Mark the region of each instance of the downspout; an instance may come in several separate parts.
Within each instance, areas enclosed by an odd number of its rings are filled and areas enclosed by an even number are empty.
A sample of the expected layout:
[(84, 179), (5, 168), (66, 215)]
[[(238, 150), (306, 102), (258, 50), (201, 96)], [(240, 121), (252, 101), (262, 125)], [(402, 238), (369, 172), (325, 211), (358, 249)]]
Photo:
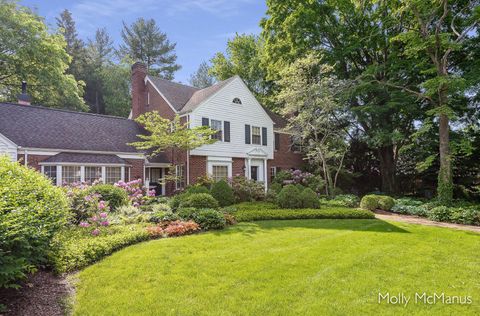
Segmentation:
[[(187, 149), (187, 153), (186, 164), (187, 165), (186, 170), (186, 175), (187, 179), (186, 180), (187, 186), (190, 185), (190, 176), (189, 178), (190, 173), (189, 158), (190, 154), (190, 150)], [(190, 115), (187, 115), (187, 120), (188, 126), (190, 129)]]

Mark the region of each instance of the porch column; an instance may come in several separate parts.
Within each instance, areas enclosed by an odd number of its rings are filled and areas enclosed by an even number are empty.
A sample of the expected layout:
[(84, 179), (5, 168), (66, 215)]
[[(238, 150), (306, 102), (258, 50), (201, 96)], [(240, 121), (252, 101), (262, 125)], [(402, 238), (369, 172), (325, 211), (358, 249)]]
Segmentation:
[(62, 167), (61, 165), (57, 165), (56, 168), (57, 181), (56, 185), (58, 186), (62, 186)]
[(124, 181), (125, 181), (125, 167), (123, 166), (121, 166), (121, 180)]
[(85, 181), (85, 166), (81, 166), (80, 169), (80, 181), (83, 182)]
[(268, 190), (268, 169), (267, 158), (265, 158), (264, 161), (264, 187), (266, 193)]
[(101, 170), (102, 178), (102, 182), (105, 183), (106, 183), (106, 167), (104, 166), (100, 167), (102, 168)]
[(247, 179), (251, 179), (251, 159), (249, 156), (247, 159)]

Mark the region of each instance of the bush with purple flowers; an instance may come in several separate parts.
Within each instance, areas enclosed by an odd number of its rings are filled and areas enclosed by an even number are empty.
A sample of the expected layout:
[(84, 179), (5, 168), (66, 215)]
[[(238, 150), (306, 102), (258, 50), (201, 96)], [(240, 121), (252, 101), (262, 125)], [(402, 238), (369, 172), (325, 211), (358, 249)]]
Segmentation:
[(155, 190), (148, 190), (142, 183), (142, 179), (134, 180), (128, 182), (120, 181), (114, 184), (115, 186), (121, 188), (126, 191), (131, 202), (133, 206), (139, 206), (145, 204), (147, 201), (155, 196)]

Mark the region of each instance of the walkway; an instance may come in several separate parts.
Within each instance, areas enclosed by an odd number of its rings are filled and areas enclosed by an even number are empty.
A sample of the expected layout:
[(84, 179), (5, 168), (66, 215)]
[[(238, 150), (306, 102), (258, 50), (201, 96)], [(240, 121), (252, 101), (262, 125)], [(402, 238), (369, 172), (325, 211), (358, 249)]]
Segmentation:
[(378, 210), (375, 213), (375, 217), (382, 220), (393, 221), (431, 226), (443, 227), (469, 231), (480, 233), (480, 226), (466, 225), (440, 222), (432, 221), (422, 217), (408, 215), (400, 214)]

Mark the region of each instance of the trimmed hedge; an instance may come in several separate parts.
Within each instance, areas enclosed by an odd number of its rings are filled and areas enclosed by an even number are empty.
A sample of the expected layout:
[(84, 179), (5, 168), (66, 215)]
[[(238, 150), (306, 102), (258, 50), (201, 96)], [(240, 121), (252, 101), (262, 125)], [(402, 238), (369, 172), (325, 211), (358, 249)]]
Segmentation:
[(311, 208), (316, 209), (320, 207), (319, 199), (318, 198), (316, 194), (313, 190), (309, 188), (306, 188), (301, 192), (300, 197), (302, 208)]
[(263, 209), (239, 209), (234, 214), (235, 218), (239, 221), (275, 220), (306, 219), (371, 219), (375, 218), (374, 214), (367, 210), (358, 209), (340, 208), (316, 209), (271, 209), (265, 208)]
[(92, 237), (88, 231), (81, 228), (70, 228), (62, 232), (55, 236), (53, 244), (55, 250), (49, 255), (50, 262), (54, 269), (58, 273), (63, 273), (80, 269), (85, 267), (103, 258), (124, 247), (149, 239), (149, 235), (144, 225), (119, 226), (112, 226), (102, 230), (101, 234), (96, 237)]
[(69, 219), (68, 203), (64, 191), (52, 185), (51, 181), (33, 169), (27, 168), (16, 162), (11, 162), (6, 156), (0, 156), (0, 287), (15, 287), (18, 280), (25, 278), (27, 273), (33, 272), (39, 265), (43, 265), (47, 260), (47, 255), (51, 249), (50, 244), (52, 239), (56, 232), (66, 225)]

